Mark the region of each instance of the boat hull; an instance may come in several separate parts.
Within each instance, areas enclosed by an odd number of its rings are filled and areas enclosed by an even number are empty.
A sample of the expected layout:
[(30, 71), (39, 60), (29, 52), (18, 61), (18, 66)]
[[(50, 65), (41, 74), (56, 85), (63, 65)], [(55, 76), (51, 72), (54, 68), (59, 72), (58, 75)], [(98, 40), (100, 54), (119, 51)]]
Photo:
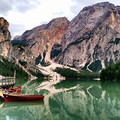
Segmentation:
[(7, 94), (3, 94), (4, 98), (4, 99), (6, 102), (11, 101), (34, 101), (43, 100), (44, 98), (44, 96), (42, 95), (15, 95)]

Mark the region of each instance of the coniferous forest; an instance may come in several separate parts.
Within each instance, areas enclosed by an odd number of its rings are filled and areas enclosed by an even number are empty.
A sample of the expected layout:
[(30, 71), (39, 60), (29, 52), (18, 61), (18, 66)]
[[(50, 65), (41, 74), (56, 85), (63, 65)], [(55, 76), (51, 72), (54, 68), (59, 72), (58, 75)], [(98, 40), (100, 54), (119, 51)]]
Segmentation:
[(113, 64), (110, 66), (109, 66), (101, 71), (100, 75), (100, 79), (104, 81), (108, 81), (106, 80), (110, 81), (108, 80), (112, 81), (116, 81), (114, 80), (119, 81), (120, 81), (120, 62), (116, 62), (118, 63)]
[(90, 72), (86, 70), (80, 70), (79, 72), (72, 70), (68, 68), (61, 68), (57, 67), (55, 70), (55, 72), (59, 73), (60, 75), (64, 77), (69, 79), (70, 78), (99, 78), (100, 77), (98, 72)]
[(16, 66), (14, 62), (11, 62), (6, 59), (2, 57), (0, 57), (0, 74), (4, 76), (8, 76), (13, 77), (14, 75), (14, 71), (16, 71), (16, 78), (28, 78), (28, 74), (23, 70), (22, 71), (22, 67), (21, 69), (17, 64)]

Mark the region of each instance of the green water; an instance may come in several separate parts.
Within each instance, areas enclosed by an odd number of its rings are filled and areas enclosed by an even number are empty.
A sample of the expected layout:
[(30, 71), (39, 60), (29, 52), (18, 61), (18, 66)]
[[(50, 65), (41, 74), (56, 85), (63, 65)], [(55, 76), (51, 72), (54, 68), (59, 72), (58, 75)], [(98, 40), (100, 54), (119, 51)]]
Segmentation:
[(25, 94), (43, 94), (45, 97), (43, 101), (37, 102), (22, 102), (24, 103), (18, 102), (10, 102), (6, 103), (6, 102), (0, 104), (0, 120), (120, 120), (120, 82), (112, 82), (102, 83), (99, 81), (85, 80), (79, 81), (81, 80), (68, 80), (59, 82), (57, 81), (47, 81), (35, 80), (30, 82), (30, 81), (21, 80), (21, 82), (17, 82), (17, 84), (22, 86), (23, 88), (22, 93)]

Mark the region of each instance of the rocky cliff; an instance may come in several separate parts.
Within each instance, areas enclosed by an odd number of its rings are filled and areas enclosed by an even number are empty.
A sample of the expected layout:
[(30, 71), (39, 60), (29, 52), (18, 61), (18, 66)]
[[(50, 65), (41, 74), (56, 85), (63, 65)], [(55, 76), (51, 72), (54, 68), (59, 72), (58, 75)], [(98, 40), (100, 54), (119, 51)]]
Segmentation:
[(120, 6), (115, 6), (112, 4), (108, 2), (102, 2), (104, 3), (99, 3), (92, 6), (90, 6), (83, 8), (80, 12), (74, 19), (69, 22), (66, 18), (60, 18), (54, 19), (47, 24), (39, 26), (31, 30), (27, 31), (22, 34), (22, 36), (16, 37), (15, 40), (22, 40), (27, 43), (39, 64), (39, 60), (43, 60), (48, 61), (52, 60), (56, 62), (61, 64), (90, 70), (91, 71), (98, 71), (107, 66), (120, 60), (120, 10)]
[(10, 50), (10, 45), (11, 41), (9, 40), (11, 40), (11, 36), (9, 30), (8, 31), (9, 24), (4, 18), (0, 17), (0, 55), (4, 56), (8, 56), (8, 54)]
[(28, 48), (30, 47), (28, 47), (23, 44), (15, 44), (17, 43), (13, 44), (11, 42), (11, 36), (9, 30), (9, 23), (4, 18), (0, 18), (0, 56), (2, 56), (9, 60), (9, 61), (14, 62), (26, 72), (31, 76), (33, 77), (31, 73), (35, 72), (37, 75), (37, 73), (41, 73), (38, 68), (35, 64), (35, 59), (30, 49)]
[(80, 67), (94, 71), (98, 71), (106, 66), (107, 66), (119, 60), (120, 60), (120, 6), (114, 6), (114, 5), (107, 2), (103, 2), (105, 3), (99, 3), (92, 6), (90, 6), (83, 8), (80, 12), (70, 23), (67, 30), (66, 30), (64, 39), (63, 43), (64, 43), (63, 47), (63, 51), (58, 57), (55, 61), (61, 64), (77, 67)]
[(14, 40), (20, 40), (24, 41), (28, 45), (32, 52), (34, 56), (34, 57), (39, 58), (36, 60), (40, 61), (39, 60), (49, 61), (57, 56), (62, 50), (62, 43), (64, 38), (64, 34), (69, 24), (69, 20), (68, 22), (67, 18), (63, 17), (61, 18), (57, 18), (52, 20), (47, 24), (42, 25), (32, 29), (32, 30), (25, 31), (22, 35), (22, 36), (15, 37)]
[(11, 37), (9, 30), (8, 31), (9, 24), (5, 19), (1, 17), (0, 20), (0, 42), (8, 40), (10, 41)]

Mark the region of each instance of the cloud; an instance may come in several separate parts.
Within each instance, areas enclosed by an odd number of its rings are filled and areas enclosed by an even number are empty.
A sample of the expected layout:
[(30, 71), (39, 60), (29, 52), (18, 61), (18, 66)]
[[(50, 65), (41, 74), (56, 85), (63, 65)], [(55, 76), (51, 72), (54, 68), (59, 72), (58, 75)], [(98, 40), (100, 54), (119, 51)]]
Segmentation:
[(64, 16), (65, 15), (63, 11), (59, 12), (55, 13), (57, 12), (53, 13), (53, 16)]
[(17, 11), (21, 13), (25, 13), (25, 12), (35, 8), (40, 2), (39, 2), (36, 0), (0, 0), (0, 14), (4, 15), (8, 15), (6, 14), (10, 13), (8, 12), (12, 10)]
[(12, 9), (12, 8), (11, 4), (9, 0), (0, 0), (0, 5), (1, 3), (0, 8), (0, 13), (4, 15), (6, 15), (10, 9), (11, 11)]
[(12, 40), (14, 36), (15, 37), (17, 35), (21, 35), (25, 29), (25, 25), (20, 24), (16, 24), (10, 23), (9, 30), (11, 34)]
[(16, 6), (14, 7), (13, 8), (19, 12), (24, 13), (28, 11), (29, 10), (31, 10), (35, 8), (39, 3), (37, 0), (21, 0), (17, 1), (19, 0), (14, 0), (14, 3), (12, 3)]

